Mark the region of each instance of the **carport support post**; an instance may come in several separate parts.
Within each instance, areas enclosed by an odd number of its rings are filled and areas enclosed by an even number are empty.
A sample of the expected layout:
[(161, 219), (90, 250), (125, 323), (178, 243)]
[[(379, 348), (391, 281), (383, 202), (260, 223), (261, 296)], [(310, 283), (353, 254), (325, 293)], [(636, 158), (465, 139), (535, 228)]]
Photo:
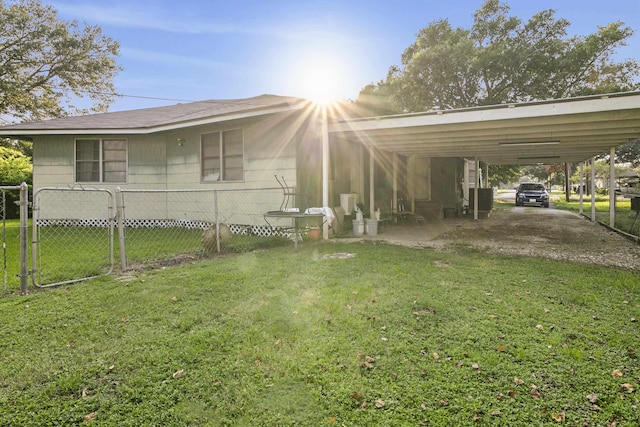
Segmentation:
[(610, 147), (610, 159), (609, 198), (609, 225), (613, 228), (615, 228), (615, 205), (616, 201), (615, 188), (615, 147)]
[(596, 221), (595, 197), (595, 157), (592, 157), (591, 160), (591, 221), (594, 222)]
[(369, 151), (369, 193), (370, 191), (369, 198), (369, 205), (370, 219), (375, 219), (375, 172), (374, 150), (372, 146)]
[(474, 187), (473, 192), (474, 190), (474, 220), (478, 220), (479, 216), (479, 202), (478, 198), (479, 194), (480, 177), (479, 168), (479, 160), (476, 156), (475, 161), (475, 176), (474, 181), (475, 179)]
[(584, 162), (580, 162), (579, 173), (579, 215), (583, 215), (584, 211), (583, 209), (584, 183)]
[[(328, 127), (326, 106), (321, 106), (321, 127), (322, 149), (322, 207), (329, 207), (329, 136)], [(326, 240), (329, 238), (329, 230), (327, 222), (323, 220), (323, 239)]]
[(393, 163), (392, 179), (393, 185), (391, 207), (392, 213), (397, 213), (398, 187), (398, 155), (395, 153), (393, 153), (392, 163)]

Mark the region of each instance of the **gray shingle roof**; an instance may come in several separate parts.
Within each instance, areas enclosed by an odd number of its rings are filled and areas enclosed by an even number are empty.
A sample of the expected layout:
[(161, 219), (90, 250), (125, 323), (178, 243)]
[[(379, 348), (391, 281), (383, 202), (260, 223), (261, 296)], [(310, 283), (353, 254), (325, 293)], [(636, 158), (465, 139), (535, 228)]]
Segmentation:
[(269, 110), (276, 108), (303, 108), (309, 102), (300, 98), (271, 95), (261, 95), (253, 98), (224, 100), (209, 100), (159, 107), (107, 113), (68, 117), (10, 125), (0, 127), (0, 135), (12, 135), (29, 134), (33, 132), (41, 133), (67, 131), (133, 130), (150, 131), (159, 127), (188, 125), (192, 122), (220, 118), (237, 114), (256, 116), (267, 114)]

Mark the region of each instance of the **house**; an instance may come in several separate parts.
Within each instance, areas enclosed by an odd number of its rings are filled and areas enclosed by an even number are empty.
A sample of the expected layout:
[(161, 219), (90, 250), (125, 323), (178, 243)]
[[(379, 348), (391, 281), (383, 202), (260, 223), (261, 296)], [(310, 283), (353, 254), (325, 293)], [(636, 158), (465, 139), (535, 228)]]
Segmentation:
[(2, 132), (33, 140), (34, 188), (82, 185), (110, 188), (125, 187), (148, 189), (172, 189), (212, 187), (223, 188), (257, 188), (276, 185), (273, 174), (285, 175), (292, 183), (297, 181), (297, 169), (310, 160), (303, 154), (316, 145), (319, 130), (310, 125), (315, 119), (309, 102), (296, 98), (264, 95), (243, 100), (211, 100), (153, 108), (64, 118), (13, 125), (2, 128)]
[[(118, 189), (159, 190), (244, 190), (279, 186), (273, 175), (284, 179), (289, 185), (304, 187), (310, 195), (310, 204), (319, 205), (321, 171), (318, 163), (319, 131), (317, 112), (309, 102), (298, 98), (264, 95), (252, 98), (233, 100), (211, 100), (154, 108), (63, 118), (2, 127), (14, 137), (33, 140), (34, 192), (47, 187), (91, 187), (114, 191)], [(194, 210), (183, 204), (149, 204), (137, 210), (135, 218), (183, 218)], [(97, 217), (88, 205), (72, 209), (80, 216)], [(257, 200), (255, 209), (260, 212), (279, 207), (280, 200), (273, 200), (268, 206), (260, 206)], [(61, 214), (49, 211), (49, 217), (57, 217)], [(159, 215), (158, 210), (175, 210)]]
[[(204, 189), (253, 189), (276, 186), (275, 176), (282, 177), (299, 192), (307, 194), (310, 206), (339, 206), (341, 194), (357, 193), (370, 216), (375, 210), (396, 211), (403, 205), (408, 210), (441, 213), (445, 210), (460, 212), (477, 193), (480, 161), (488, 165), (581, 162), (608, 152), (618, 145), (640, 138), (640, 93), (634, 92), (568, 99), (364, 118), (348, 118), (338, 110), (326, 110), (300, 98), (264, 95), (246, 99), (202, 101), (171, 106), (56, 119), (0, 127), (0, 136), (33, 140), (34, 188), (84, 186), (157, 190)], [(257, 213), (270, 208), (255, 206)], [(490, 172), (484, 176), (490, 181)]]

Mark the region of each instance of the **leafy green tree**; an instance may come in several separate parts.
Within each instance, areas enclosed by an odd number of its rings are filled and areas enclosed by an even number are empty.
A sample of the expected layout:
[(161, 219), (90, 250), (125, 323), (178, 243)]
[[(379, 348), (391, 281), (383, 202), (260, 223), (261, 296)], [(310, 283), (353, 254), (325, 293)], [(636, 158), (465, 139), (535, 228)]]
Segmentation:
[[(95, 26), (80, 26), (77, 21), (68, 22), (59, 19), (55, 9), (36, 0), (19, 0), (14, 2), (0, 2), (0, 117), (7, 121), (28, 121), (74, 114), (105, 111), (115, 98), (112, 79), (120, 70), (115, 59), (119, 53), (119, 43), (103, 35), (100, 28)], [(92, 106), (82, 108), (80, 104)]]
[(490, 185), (492, 187), (509, 185), (512, 184), (517, 183), (522, 174), (520, 166), (502, 165), (489, 165), (488, 171), (489, 175)]
[(32, 176), (32, 169), (31, 158), (16, 149), (0, 146), (0, 185), (18, 185), (24, 182), (30, 183)]
[(616, 148), (616, 161), (623, 163), (630, 163), (634, 166), (640, 166), (640, 141), (634, 140), (620, 146)]
[(618, 47), (622, 46), (633, 33), (632, 29), (619, 22), (609, 24), (586, 36), (568, 36), (569, 20), (555, 18), (555, 10), (545, 10), (536, 14), (526, 22), (509, 15), (510, 6), (497, 0), (487, 0), (474, 15), (474, 21), (471, 29), (453, 28), (447, 19), (437, 21), (420, 30), (414, 43), (403, 52), (400, 66), (392, 66), (385, 81), (363, 88), (358, 101), (372, 94), (382, 95), (389, 94), (387, 102), (396, 112), (410, 112), (469, 107), (507, 102), (521, 102), (633, 90), (637, 87), (636, 81), (640, 68), (635, 60), (616, 62), (613, 57)]

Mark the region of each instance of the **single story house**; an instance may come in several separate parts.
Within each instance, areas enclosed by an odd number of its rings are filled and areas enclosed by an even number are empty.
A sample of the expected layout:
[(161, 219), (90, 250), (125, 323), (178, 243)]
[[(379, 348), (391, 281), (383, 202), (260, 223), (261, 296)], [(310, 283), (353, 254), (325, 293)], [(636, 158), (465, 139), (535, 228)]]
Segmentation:
[(82, 186), (147, 189), (252, 189), (277, 185), (274, 176), (282, 177), (300, 193), (308, 194), (310, 206), (340, 206), (342, 194), (356, 193), (370, 216), (377, 210), (441, 211), (448, 209), (459, 213), (477, 194), (480, 160), (490, 165), (579, 162), (610, 152), (618, 145), (640, 138), (640, 93), (634, 92), (568, 99), (355, 119), (343, 116), (340, 111), (321, 107), (300, 98), (266, 95), (245, 99), (204, 101), (161, 107), (47, 120), (0, 127), (0, 136), (33, 140), (34, 188)]

